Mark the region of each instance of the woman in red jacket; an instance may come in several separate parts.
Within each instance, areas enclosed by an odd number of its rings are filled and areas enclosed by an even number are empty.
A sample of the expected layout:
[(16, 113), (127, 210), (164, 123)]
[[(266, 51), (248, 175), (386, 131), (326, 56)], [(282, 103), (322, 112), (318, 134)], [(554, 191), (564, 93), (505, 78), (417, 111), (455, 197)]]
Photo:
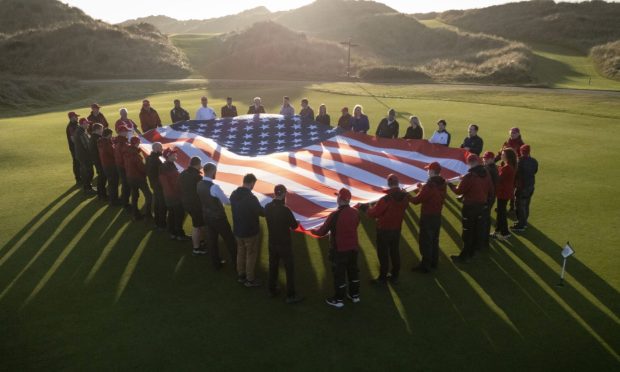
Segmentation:
[(511, 236), (508, 229), (507, 214), (507, 206), (514, 194), (515, 175), (517, 163), (517, 155), (514, 150), (510, 148), (507, 148), (502, 151), (501, 155), (502, 165), (498, 168), (499, 176), (498, 184), (496, 189), (497, 205), (496, 229), (492, 237), (502, 240), (505, 240)]

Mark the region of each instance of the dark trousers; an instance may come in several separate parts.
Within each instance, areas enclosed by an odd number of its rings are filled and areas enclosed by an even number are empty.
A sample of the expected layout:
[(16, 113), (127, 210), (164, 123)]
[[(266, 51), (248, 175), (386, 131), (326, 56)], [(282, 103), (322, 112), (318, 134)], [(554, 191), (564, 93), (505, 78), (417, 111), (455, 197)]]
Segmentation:
[(167, 226), (166, 218), (167, 220), (167, 209), (163, 192), (161, 185), (157, 183), (158, 184), (152, 185), (153, 198), (154, 202), (153, 204), (154, 220), (157, 227), (164, 228)]
[(286, 275), (286, 279), (287, 297), (295, 297), (294, 265), (294, 261), (292, 248), (290, 244), (282, 245), (275, 245), (269, 244), (269, 277), (268, 284), (270, 292), (275, 293), (277, 287), (279, 267), (280, 260), (283, 262)]
[(484, 220), (485, 232), (484, 242), (483, 246), (486, 248), (489, 248), (490, 241), (491, 227), (491, 216), (493, 208), (495, 204), (495, 199), (493, 199), (487, 206), (487, 210), (484, 216)]
[(332, 251), (330, 253), (334, 278), (335, 296), (336, 300), (344, 300), (347, 287), (347, 278), (348, 280), (348, 289), (350, 297), (359, 297), (360, 282), (359, 278), (358, 259), (358, 251), (348, 251), (344, 252)]
[(497, 214), (496, 227), (496, 231), (502, 235), (508, 235), (509, 233), (508, 229), (507, 214), (507, 206), (510, 200), (497, 199)]
[(82, 161), (84, 162), (80, 162), (80, 176), (84, 190), (92, 190), (92, 181), (94, 177), (93, 163), (92, 162)]
[(421, 266), (427, 269), (429, 269), (437, 267), (439, 254), (439, 239), (441, 223), (441, 215), (422, 215), (420, 219), (419, 250), (422, 257)]
[(118, 195), (119, 175), (116, 166), (112, 166), (104, 167), (103, 170), (106, 176), (107, 182), (107, 190), (110, 204), (118, 202)]
[(121, 188), (121, 192), (120, 199), (123, 205), (126, 206), (129, 204), (130, 190), (129, 184), (126, 175), (125, 169), (120, 167), (117, 167), (119, 181)]
[(530, 188), (526, 189), (517, 191), (516, 196), (517, 222), (518, 227), (526, 227), (528, 224), (529, 212), (531, 199), (534, 192), (534, 188)]
[(399, 247), (401, 234), (401, 230), (377, 230), (376, 239), (378, 259), (380, 264), (380, 270), (379, 279), (386, 279), (390, 268), (390, 261), (391, 259), (392, 268), (391, 272), (392, 278), (397, 279), (399, 275), (401, 263), (400, 262), (400, 256)]
[(97, 193), (99, 197), (99, 198), (103, 199), (107, 198), (106, 186), (107, 184), (107, 177), (101, 164), (99, 163), (95, 163), (95, 168), (97, 175)]
[(168, 229), (169, 233), (174, 236), (184, 236), (183, 224), (185, 216), (185, 213), (181, 203), (172, 204), (167, 204), (167, 214), (168, 222), (167, 220)]
[(129, 179), (128, 181), (130, 186), (131, 194), (131, 201), (132, 213), (137, 217), (140, 213), (138, 207), (139, 194), (142, 192), (145, 198), (144, 211), (145, 214), (150, 214), (152, 207), (152, 194), (146, 183), (146, 179)]
[(463, 229), (462, 233), (463, 245), (463, 249), (460, 255), (461, 258), (469, 258), (474, 256), (476, 250), (479, 250), (484, 243), (484, 237), (485, 229), (483, 221), (484, 221), (484, 214), (487, 213), (487, 208), (486, 204), (481, 204), (479, 205), (464, 205), (462, 209), (462, 223)]
[(234, 266), (237, 261), (237, 243), (232, 231), (230, 224), (226, 218), (219, 218), (214, 220), (210, 218), (206, 220), (208, 240), (208, 250), (214, 266), (218, 269), (221, 265), (221, 258), (219, 250), (219, 236), (222, 236), (229, 254), (230, 260)]
[(76, 159), (74, 151), (70, 149), (70, 151), (72, 159), (72, 166), (73, 172), (76, 182), (81, 182), (81, 178), (80, 165), (79, 161)]

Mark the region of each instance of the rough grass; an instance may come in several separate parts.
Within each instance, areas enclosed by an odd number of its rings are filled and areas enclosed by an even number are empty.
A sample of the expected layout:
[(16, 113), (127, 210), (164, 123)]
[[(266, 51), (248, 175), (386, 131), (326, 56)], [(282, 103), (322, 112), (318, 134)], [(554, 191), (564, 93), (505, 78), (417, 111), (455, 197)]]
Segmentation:
[(591, 52), (591, 56), (601, 74), (612, 79), (620, 80), (620, 40), (617, 41), (594, 47)]
[[(295, 236), (298, 290), (309, 298), (294, 308), (267, 297), (265, 289), (249, 290), (238, 286), (231, 268), (215, 273), (204, 259), (192, 257), (188, 245), (168, 242), (167, 236), (152, 232), (145, 223), (132, 223), (123, 212), (83, 198), (73, 187), (64, 134), (66, 107), (51, 107), (43, 114), (1, 120), (0, 195), (0, 349), (4, 370), (127, 370), (131, 369), (290, 370), (584, 370), (609, 371), (618, 369), (620, 348), (620, 281), (618, 256), (614, 253), (620, 242), (614, 228), (620, 223), (615, 185), (620, 181), (614, 141), (601, 141), (601, 132), (611, 139), (618, 136), (617, 94), (573, 94), (509, 89), (413, 85), (328, 84), (312, 87), (293, 82), (233, 83), (216, 82), (207, 86), (212, 106), (219, 107), (230, 94), (239, 107), (258, 93), (272, 112), (286, 93), (295, 101), (307, 96), (313, 106), (325, 101), (333, 115), (340, 106), (362, 103), (375, 126), (388, 107), (395, 107), (401, 115), (418, 114), (428, 134), (437, 118), (445, 118), (457, 144), (472, 121), (480, 125), (486, 149), (497, 150), (511, 126), (519, 126), (542, 166), (532, 207), (531, 229), (506, 244), (495, 244), (470, 265), (456, 268), (446, 257), (459, 251), (459, 205), (451, 198), (446, 207), (441, 238), (440, 270), (424, 278), (404, 271), (400, 285), (384, 289), (371, 288), (366, 281), (377, 273), (373, 223), (365, 220), (361, 228), (362, 303), (339, 312), (324, 306), (323, 298), (331, 294), (331, 275), (327, 269), (325, 242)], [(417, 239), (419, 210), (416, 206), (406, 217), (401, 248), (405, 271), (418, 262)], [(173, 98), (180, 98), (193, 111), (203, 90), (150, 95), (153, 106), (164, 113)], [(578, 253), (568, 261), (566, 287), (556, 287), (560, 262), (559, 250), (569, 239)], [(103, 113), (126, 105), (134, 117), (141, 100), (110, 102)], [(259, 265), (260, 277), (266, 278), (267, 253), (264, 239)], [(83, 105), (71, 108), (85, 114)], [(128, 85), (114, 87), (118, 93)]]

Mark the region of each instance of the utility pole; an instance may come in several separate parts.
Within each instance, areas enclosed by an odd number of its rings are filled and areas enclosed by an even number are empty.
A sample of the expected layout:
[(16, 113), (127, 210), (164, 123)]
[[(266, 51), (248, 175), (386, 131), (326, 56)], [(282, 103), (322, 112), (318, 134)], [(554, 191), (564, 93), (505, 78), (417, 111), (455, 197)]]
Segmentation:
[(348, 41), (341, 42), (340, 44), (347, 46), (348, 52), (347, 72), (347, 78), (350, 78), (351, 76), (351, 71), (350, 67), (351, 63), (351, 48), (360, 46), (361, 45), (352, 43), (352, 39), (350, 37)]

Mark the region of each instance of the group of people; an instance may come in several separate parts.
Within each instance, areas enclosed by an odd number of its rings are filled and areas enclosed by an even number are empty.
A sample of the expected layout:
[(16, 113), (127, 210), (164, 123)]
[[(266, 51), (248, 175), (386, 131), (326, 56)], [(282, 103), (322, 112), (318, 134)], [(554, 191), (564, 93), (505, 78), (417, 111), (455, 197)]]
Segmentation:
[[(179, 173), (176, 163), (178, 150), (153, 143), (151, 153), (143, 158), (136, 123), (129, 119), (127, 109), (121, 109), (113, 131), (97, 104), (93, 104), (88, 118), (81, 118), (74, 112), (68, 112), (69, 121), (66, 132), (76, 183), (81, 184), (87, 196), (95, 196), (111, 205), (125, 207), (135, 220), (150, 219), (157, 231), (168, 231), (171, 241), (191, 241), (193, 254), (197, 256), (209, 255), (214, 268), (221, 269), (226, 262), (221, 256), (218, 241), (222, 237), (230, 260), (235, 264), (239, 283), (247, 287), (257, 287), (262, 284), (255, 273), (260, 243), (260, 217), (265, 218), (268, 227), (269, 263), (268, 289), (273, 297), (279, 296), (278, 278), (279, 264), (283, 263), (286, 274), (286, 302), (291, 304), (304, 300), (295, 290), (294, 262), (292, 233), (299, 225), (286, 203), (287, 185), (278, 185), (273, 189), (272, 201), (263, 207), (252, 191), (258, 179), (251, 173), (244, 176), (242, 184), (231, 195), (226, 195), (216, 181), (217, 165), (212, 163), (203, 164), (198, 156), (191, 159), (187, 168)], [(399, 249), (403, 219), (410, 204), (421, 204), (419, 246), (422, 259), (413, 271), (426, 274), (437, 268), (442, 211), (449, 187), (462, 203), (463, 247), (460, 255), (450, 256), (455, 263), (468, 263), (476, 252), (488, 246), (491, 238), (505, 240), (511, 236), (507, 221), (510, 211), (516, 210), (516, 222), (510, 230), (522, 233), (528, 226), (529, 207), (534, 190), (538, 163), (531, 155), (531, 147), (524, 143), (519, 128), (513, 128), (497, 155), (488, 151), (481, 155), (484, 142), (478, 135), (478, 126), (472, 124), (461, 146), (470, 153), (467, 159), (469, 170), (456, 185), (441, 177), (442, 166), (436, 162), (426, 165), (428, 180), (412, 194), (403, 190), (396, 175), (388, 175), (386, 195), (376, 203), (351, 205), (352, 193), (344, 187), (336, 194), (338, 208), (329, 215), (322, 226), (309, 232), (319, 237), (330, 236), (329, 256), (334, 278), (334, 295), (326, 300), (327, 305), (342, 309), (346, 297), (353, 303), (360, 302), (358, 256), (360, 247), (357, 231), (362, 213), (376, 220), (376, 247), (380, 266), (378, 277), (372, 280), (373, 285), (398, 284), (401, 266)], [(351, 116), (344, 107), (337, 125), (343, 129), (366, 133), (369, 129), (369, 121), (361, 106), (356, 105)], [(140, 114), (140, 130), (144, 132), (162, 126), (161, 119), (148, 100), (144, 100)], [(376, 137), (399, 138), (399, 127), (394, 109), (377, 126)], [(299, 116), (329, 126), (331, 122), (325, 105), (321, 105), (317, 117), (305, 98)], [(435, 144), (449, 146), (450, 139), (445, 120), (440, 120), (436, 131), (428, 141)], [(213, 120), (217, 115), (208, 105), (208, 97), (203, 97), (195, 116), (196, 120)], [(404, 139), (423, 139), (423, 130), (418, 117), (412, 117)], [(189, 114), (176, 99), (170, 114), (172, 122), (190, 120)], [(230, 97), (221, 111), (221, 117), (237, 117), (237, 110)], [(266, 112), (258, 96), (248, 110), (249, 115)], [(281, 114), (287, 116), (296, 115), (288, 97), (284, 97)], [(191, 236), (186, 235), (183, 225), (187, 214), (192, 220)], [(491, 213), (497, 202), (495, 232), (491, 233)], [(230, 205), (232, 212), (232, 227), (227, 217), (224, 205)], [(146, 199), (143, 208), (138, 208), (140, 193)], [(97, 188), (92, 186), (95, 170), (97, 174)]]

